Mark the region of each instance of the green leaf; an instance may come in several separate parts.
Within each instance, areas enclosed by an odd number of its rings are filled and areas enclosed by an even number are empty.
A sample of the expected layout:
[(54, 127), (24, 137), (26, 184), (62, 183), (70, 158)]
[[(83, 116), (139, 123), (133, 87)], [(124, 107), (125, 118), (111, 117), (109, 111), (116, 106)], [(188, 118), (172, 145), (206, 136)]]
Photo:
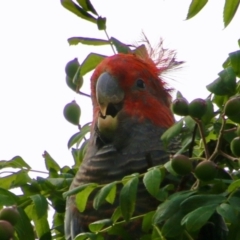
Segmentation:
[(106, 45), (110, 44), (108, 40), (94, 38), (80, 37), (72, 37), (68, 39), (68, 43), (71, 45), (76, 45), (80, 43), (86, 45), (99, 46)]
[(88, 239), (93, 240), (97, 240), (96, 235), (95, 233), (85, 232), (83, 233), (81, 233), (77, 235), (74, 239), (75, 240), (83, 240)]
[(27, 171), (25, 170), (21, 170), (15, 173), (16, 174), (16, 178), (12, 185), (14, 187), (21, 187), (26, 184), (32, 182), (32, 180), (29, 176)]
[(0, 189), (0, 205), (2, 205), (3, 207), (3, 205), (7, 206), (16, 205), (18, 201), (19, 200), (17, 196), (11, 192), (5, 189), (1, 188)]
[(205, 6), (208, 1), (209, 0), (192, 0), (192, 1), (189, 7), (187, 17), (186, 19), (189, 19), (193, 17), (200, 12), (203, 7)]
[(169, 218), (180, 209), (180, 205), (183, 200), (195, 193), (194, 191), (187, 191), (185, 192), (180, 192), (172, 195), (170, 199), (160, 204), (156, 211), (154, 216), (153, 217), (153, 223), (155, 224), (159, 224)]
[(226, 201), (226, 197), (225, 197), (221, 195), (214, 194), (210, 194), (206, 195), (202, 194), (203, 195), (199, 195), (191, 196), (185, 200), (181, 203), (181, 209), (182, 209), (187, 212), (192, 211), (197, 208), (210, 205), (216, 205), (220, 204), (225, 201)]
[(10, 175), (9, 175), (5, 177), (1, 177), (0, 180), (0, 188), (9, 189), (11, 188), (12, 184), (15, 180), (17, 176), (15, 173)]
[(214, 110), (212, 101), (210, 99), (206, 99), (207, 109), (206, 113), (203, 115), (201, 120), (202, 120), (204, 124), (205, 124), (209, 123), (214, 116)]
[(240, 179), (236, 180), (230, 184), (227, 190), (230, 194), (231, 193), (235, 191), (239, 188), (240, 188)]
[(79, 144), (83, 139), (88, 132), (90, 132), (90, 128), (91, 129), (89, 124), (91, 123), (88, 123), (86, 124), (81, 128), (80, 132), (75, 133), (69, 140), (67, 145), (69, 149), (70, 148), (75, 144), (77, 143)]
[(82, 143), (80, 148), (78, 149), (72, 148), (71, 151), (72, 149), (72, 154), (75, 162), (75, 166), (73, 167), (79, 167), (82, 162), (83, 159), (87, 149), (88, 145), (89, 139), (88, 139)]
[(14, 157), (10, 160), (1, 160), (0, 163), (0, 169), (9, 167), (10, 168), (16, 168), (27, 169), (31, 169), (31, 168), (20, 156), (16, 156)]
[(183, 119), (180, 120), (173, 125), (173, 126), (169, 128), (162, 134), (161, 139), (163, 141), (165, 148), (169, 144), (170, 140), (179, 135), (182, 129), (183, 125)]
[(225, 2), (223, 14), (224, 26), (227, 27), (229, 23), (230, 23), (234, 16), (238, 8), (240, 1), (238, 0), (225, 0)]
[(226, 95), (221, 96), (217, 95), (214, 95), (213, 100), (212, 99), (213, 103), (214, 103), (221, 109), (223, 108), (223, 104), (224, 106), (226, 102), (227, 102), (228, 98)]
[(93, 23), (97, 23), (97, 22), (96, 18), (92, 16), (92, 15), (88, 13), (76, 4), (71, 0), (61, 0), (61, 2), (62, 6), (66, 8), (68, 10), (76, 15), (81, 18), (91, 22)]
[(82, 191), (86, 188), (90, 186), (97, 186), (97, 184), (93, 183), (86, 183), (88, 184), (83, 184), (78, 187), (75, 188), (63, 193), (63, 197), (66, 198), (68, 196), (76, 194)]
[[(15, 224), (14, 228), (17, 234), (19, 240), (34, 240), (35, 238), (35, 237), (32, 225), (29, 218), (28, 217), (25, 212), (22, 208), (18, 207), (18, 211), (20, 215), (20, 218), (16, 225)], [(1, 200), (1, 195), (0, 198)]]
[(230, 66), (231, 66), (230, 58), (228, 57), (224, 62), (222, 65), (222, 66), (224, 69)]
[(94, 69), (95, 69), (95, 68), (106, 56), (95, 53), (90, 53), (85, 59), (82, 63), (81, 66), (81, 76), (83, 76)]
[(116, 192), (116, 182), (111, 182), (113, 183), (110, 183), (106, 185), (102, 188), (99, 190), (94, 199), (93, 204), (93, 206), (97, 211), (99, 208), (105, 200), (107, 196), (108, 196), (112, 189), (115, 189), (115, 194)]
[(237, 224), (238, 219), (237, 218), (237, 214), (234, 208), (230, 205), (226, 203), (222, 203), (221, 205), (216, 208), (218, 209), (216, 209), (219, 214), (229, 223), (233, 224)]
[(122, 215), (120, 206), (118, 206), (114, 211), (111, 217), (111, 218), (114, 223), (116, 223), (118, 220)]
[[(178, 212), (174, 212), (170, 217), (164, 224), (161, 230), (162, 230), (162, 234), (166, 237), (172, 238), (173, 237), (179, 236), (183, 231), (184, 230), (180, 223), (184, 215), (181, 211), (176, 211)], [(174, 239), (176, 239), (175, 237)]]
[(25, 184), (31, 182), (31, 180), (26, 171), (27, 170), (21, 170), (19, 171), (14, 173), (10, 175), (3, 177), (0, 178), (0, 187), (3, 188), (8, 189), (17, 187), (21, 187)]
[(143, 182), (145, 186), (148, 191), (152, 196), (156, 197), (157, 194), (159, 190), (160, 185), (162, 178), (160, 170), (156, 168), (152, 168), (144, 175)]
[(95, 9), (91, 3), (90, 0), (77, 0), (78, 4), (86, 11), (89, 11), (96, 15), (98, 15)]
[(239, 212), (240, 212), (240, 207), (239, 203), (240, 201), (240, 197), (234, 196), (229, 199), (228, 200), (229, 204), (236, 210)]
[(181, 224), (186, 226), (186, 229), (189, 231), (193, 232), (198, 230), (205, 224), (215, 211), (217, 206), (218, 205), (214, 204), (212, 205), (211, 205), (200, 207), (189, 213), (182, 219)]
[(234, 71), (232, 67), (228, 67), (220, 72), (218, 75), (219, 75), (219, 78), (218, 78), (214, 81), (205, 87), (209, 90), (209, 91), (217, 95), (221, 95), (219, 96), (226, 95), (232, 95), (235, 93), (236, 89), (236, 76)]
[(91, 184), (90, 184), (80, 192), (76, 195), (76, 204), (79, 211), (82, 212), (85, 210), (87, 202), (89, 196), (92, 192), (98, 185), (93, 183)]
[(115, 200), (116, 194), (116, 189), (117, 189), (116, 185), (112, 187), (109, 193), (106, 198), (107, 199), (105, 200), (111, 204), (113, 204)]
[(47, 214), (48, 207), (48, 203), (45, 197), (39, 194), (37, 194), (30, 197), (32, 199), (36, 212), (36, 219), (40, 219), (41, 218), (46, 214)]
[(112, 225), (113, 221), (110, 219), (104, 219), (102, 220), (96, 221), (90, 224), (89, 227), (89, 228), (91, 232), (96, 232), (96, 233), (100, 231), (100, 229), (101, 231), (103, 227), (107, 227), (111, 225)]
[(51, 157), (47, 151), (44, 151), (43, 158), (44, 156), (46, 169), (50, 171), (51, 170), (55, 170), (56, 172), (60, 171), (60, 167), (56, 161)]
[(123, 218), (128, 222), (134, 212), (135, 206), (136, 197), (138, 185), (139, 180), (138, 177), (135, 177), (131, 179), (122, 187), (120, 194), (120, 206)]
[(231, 65), (235, 73), (239, 78), (240, 76), (240, 50), (230, 53), (229, 54), (229, 58), (231, 62)]
[(52, 239), (48, 221), (47, 216), (47, 214), (46, 214), (39, 219), (35, 219), (33, 220), (34, 222), (35, 227), (37, 235), (39, 240), (48, 240)]
[(147, 233), (152, 227), (152, 219), (155, 212), (156, 211), (150, 211), (152, 212), (148, 212), (147, 215), (146, 213), (142, 221), (142, 230)]
[(131, 53), (131, 50), (128, 45), (125, 44), (121, 42), (117, 39), (113, 37), (112, 36), (110, 40), (112, 43), (116, 48), (118, 53)]
[(106, 30), (106, 18), (104, 17), (105, 18), (99, 17), (98, 17), (97, 21), (97, 25), (99, 30)]

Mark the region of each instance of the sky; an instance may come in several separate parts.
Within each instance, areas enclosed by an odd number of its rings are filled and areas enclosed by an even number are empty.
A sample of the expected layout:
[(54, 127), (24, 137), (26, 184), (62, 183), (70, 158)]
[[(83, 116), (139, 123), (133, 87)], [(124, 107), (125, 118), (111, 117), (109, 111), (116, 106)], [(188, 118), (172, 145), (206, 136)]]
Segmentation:
[[(99, 47), (79, 45), (69, 47), (67, 39), (74, 36), (91, 37), (106, 39), (104, 32), (97, 29), (96, 25), (81, 19), (68, 11), (61, 6), (60, 1), (46, 0), (37, 1), (29, 0), (2, 1), (0, 11), (0, 68), (1, 72), (0, 85), (0, 160), (9, 160), (18, 154), (35, 170), (45, 170), (42, 154), (46, 150), (61, 166), (73, 164), (71, 152), (67, 147), (68, 139), (79, 130), (63, 118), (63, 109), (65, 105), (75, 99), (82, 108), (81, 125), (91, 120), (91, 103), (90, 99), (78, 95), (68, 88), (65, 82), (65, 65), (69, 60), (78, 57), (80, 64), (90, 52), (94, 52), (109, 55), (113, 54), (109, 46)], [(164, 46), (176, 50), (178, 59), (186, 62), (181, 70), (170, 74), (169, 85), (182, 93), (190, 101), (197, 97), (205, 98), (208, 94), (205, 86), (217, 78), (217, 73), (221, 71), (223, 63), (229, 53), (239, 49), (237, 41), (240, 37), (240, 15), (238, 11), (231, 24), (224, 30), (222, 15), (224, 0), (211, 0), (195, 18), (185, 21), (190, 0), (114, 0), (91, 0), (100, 15), (107, 18), (107, 31), (109, 35), (114, 37), (125, 43), (133, 44), (142, 39), (141, 31), (145, 33), (153, 45), (157, 45), (160, 38), (164, 38)], [(84, 79), (84, 85), (82, 91), (89, 93), (89, 74)]]

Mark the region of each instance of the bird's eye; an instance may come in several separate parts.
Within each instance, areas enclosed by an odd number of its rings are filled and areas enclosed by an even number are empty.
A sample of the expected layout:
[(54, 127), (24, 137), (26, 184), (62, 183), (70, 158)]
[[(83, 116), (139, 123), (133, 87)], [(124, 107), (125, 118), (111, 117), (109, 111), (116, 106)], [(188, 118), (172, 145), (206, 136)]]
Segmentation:
[(145, 84), (143, 80), (142, 79), (138, 79), (136, 82), (137, 87), (144, 89), (145, 88)]

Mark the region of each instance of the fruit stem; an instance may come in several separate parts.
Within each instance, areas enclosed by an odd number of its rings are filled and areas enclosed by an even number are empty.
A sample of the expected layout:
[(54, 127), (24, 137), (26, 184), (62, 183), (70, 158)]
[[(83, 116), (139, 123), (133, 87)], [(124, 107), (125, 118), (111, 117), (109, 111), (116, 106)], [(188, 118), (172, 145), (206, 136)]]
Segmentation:
[(210, 156), (208, 149), (206, 141), (204, 134), (204, 131), (203, 126), (201, 120), (195, 119), (194, 117), (194, 119), (196, 122), (198, 126), (199, 130), (203, 143), (205, 152), (205, 156), (208, 161)]
[(233, 132), (235, 132), (237, 129), (237, 127), (232, 127), (234, 128), (224, 130), (224, 133)]
[(112, 43), (106, 30), (104, 30), (105, 33), (109, 42), (114, 54), (116, 54), (115, 50)]
[[(116, 225), (120, 225), (124, 223), (126, 223), (126, 221), (125, 220), (121, 220), (123, 221), (116, 222), (110, 226), (107, 227), (99, 231), (100, 232), (106, 232), (110, 229), (111, 229), (113, 225), (115, 226)], [(147, 214), (143, 214), (141, 215), (135, 216), (129, 219), (129, 223), (130, 222), (136, 219), (142, 218)]]
[(80, 91), (76, 92), (81, 95), (83, 95), (90, 98), (91, 96), (90, 95)]
[[(198, 178), (194, 183), (191, 188), (191, 190), (194, 190), (198, 188), (199, 186), (200, 181)], [(194, 176), (196, 177), (195, 174)]]
[(220, 154), (230, 160), (234, 162), (237, 162), (238, 160), (238, 158), (233, 157), (227, 154), (220, 150), (219, 153)]
[(221, 116), (222, 120), (222, 124), (219, 132), (219, 136), (217, 141), (216, 146), (213, 153), (212, 154), (209, 159), (209, 161), (214, 161), (217, 156), (218, 156), (220, 149), (222, 141), (222, 139), (224, 132), (225, 123), (226, 123), (225, 115), (224, 112)]

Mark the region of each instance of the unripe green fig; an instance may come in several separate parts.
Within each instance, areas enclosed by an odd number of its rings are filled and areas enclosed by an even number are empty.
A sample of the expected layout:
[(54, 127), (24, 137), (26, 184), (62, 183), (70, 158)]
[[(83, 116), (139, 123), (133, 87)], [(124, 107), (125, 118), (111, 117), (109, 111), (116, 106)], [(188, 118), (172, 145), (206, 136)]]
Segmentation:
[(187, 116), (189, 112), (188, 107), (188, 101), (184, 98), (179, 98), (175, 99), (172, 103), (172, 111), (176, 114), (180, 116)]
[(4, 220), (0, 220), (0, 239), (3, 240), (11, 240), (9, 239), (13, 238), (14, 234), (14, 229), (10, 222)]
[(189, 115), (192, 117), (199, 119), (201, 119), (204, 114), (206, 113), (207, 109), (207, 105), (206, 100), (198, 98), (196, 99), (195, 99), (190, 103), (188, 107), (189, 111)]
[(77, 58), (74, 58), (74, 59), (68, 62), (65, 67), (65, 71), (67, 76), (71, 79), (73, 79), (78, 69), (78, 68), (80, 65)]
[(232, 152), (236, 157), (240, 157), (240, 137), (235, 137), (231, 142), (230, 144), (230, 148)]
[(5, 207), (7, 208), (3, 208), (0, 212), (0, 220), (5, 220), (12, 224), (13, 225), (15, 225), (18, 221), (20, 219), (20, 215), (16, 207)]
[(173, 170), (178, 174), (180, 175), (184, 175), (189, 174), (192, 170), (192, 163), (190, 159), (186, 156), (185, 155), (177, 154), (178, 155), (174, 155), (171, 161), (171, 165)]
[(68, 76), (66, 75), (65, 81), (66, 79), (66, 84), (67, 84), (69, 88), (76, 92), (78, 90), (77, 85), (73, 83), (73, 79), (72, 79)]
[(240, 123), (240, 96), (237, 96), (230, 98), (226, 103), (224, 110), (224, 112), (227, 117), (234, 122), (239, 123)]
[(203, 181), (210, 181), (214, 179), (216, 175), (217, 171), (217, 167), (215, 163), (211, 161), (206, 160), (201, 162), (196, 166), (195, 172), (194, 172), (197, 178)]
[(81, 112), (81, 110), (78, 104), (74, 101), (73, 101), (69, 103), (64, 107), (63, 113), (66, 120), (75, 125), (79, 125), (79, 121)]

